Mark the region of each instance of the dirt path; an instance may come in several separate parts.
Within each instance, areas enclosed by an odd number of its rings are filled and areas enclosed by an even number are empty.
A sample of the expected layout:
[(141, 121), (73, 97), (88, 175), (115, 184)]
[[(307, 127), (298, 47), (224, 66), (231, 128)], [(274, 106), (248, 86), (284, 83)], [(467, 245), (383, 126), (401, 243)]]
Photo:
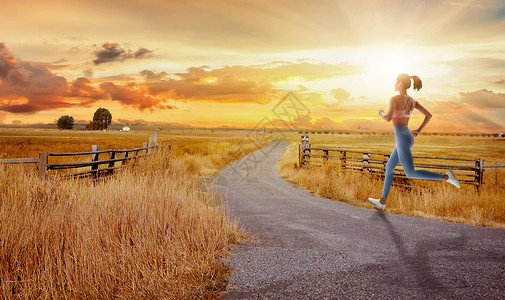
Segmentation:
[(229, 165), (216, 179), (222, 186), (229, 187), (229, 205), (232, 214), (258, 241), (237, 248), (229, 260), (234, 268), (228, 288), (223, 298), (229, 299), (503, 299), (505, 292), (505, 230), (486, 228), (390, 214), (371, 209), (365, 209), (313, 196), (308, 192), (294, 187), (278, 175), (275, 165), (289, 143), (278, 143), (259, 150)]

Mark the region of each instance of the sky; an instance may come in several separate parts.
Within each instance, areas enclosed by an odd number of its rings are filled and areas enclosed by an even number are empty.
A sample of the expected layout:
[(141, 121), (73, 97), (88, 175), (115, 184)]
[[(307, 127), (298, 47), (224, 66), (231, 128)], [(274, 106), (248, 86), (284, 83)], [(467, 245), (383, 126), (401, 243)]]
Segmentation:
[[(156, 123), (175, 126), (206, 127), (254, 127), (266, 120), (271, 126), (281, 126), (273, 109), (288, 95), (294, 95), (306, 109), (297, 113), (285, 126), (298, 128), (387, 130), (393, 127), (377, 115), (379, 108), (387, 108), (391, 96), (395, 95), (394, 82), (398, 73), (420, 76), (424, 89), (408, 92), (432, 113), (433, 117), (426, 130), (457, 132), (497, 132), (505, 130), (505, 0), (318, 0), (314, 1), (292, 0), (177, 1), (173, 0), (50, 0), (46, 1), (20, 0), (3, 3), (0, 12), (0, 124), (30, 124), (55, 122), (61, 115), (70, 115), (83, 124), (90, 121), (96, 108), (105, 107), (112, 113), (113, 121), (125, 123)], [(410, 124), (420, 124), (423, 115), (415, 111)]]

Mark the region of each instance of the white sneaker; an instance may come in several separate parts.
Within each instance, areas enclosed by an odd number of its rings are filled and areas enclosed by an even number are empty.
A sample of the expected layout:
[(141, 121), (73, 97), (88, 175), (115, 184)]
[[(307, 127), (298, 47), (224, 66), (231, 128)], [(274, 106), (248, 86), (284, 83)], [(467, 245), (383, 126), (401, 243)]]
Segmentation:
[(447, 181), (447, 182), (452, 184), (456, 186), (458, 188), (460, 188), (460, 184), (458, 180), (452, 170), (449, 169), (445, 174), (447, 174), (449, 177)]
[(384, 210), (386, 206), (386, 204), (382, 204), (380, 203), (380, 199), (368, 198), (369, 201), (378, 209), (382, 211), (384, 211)]

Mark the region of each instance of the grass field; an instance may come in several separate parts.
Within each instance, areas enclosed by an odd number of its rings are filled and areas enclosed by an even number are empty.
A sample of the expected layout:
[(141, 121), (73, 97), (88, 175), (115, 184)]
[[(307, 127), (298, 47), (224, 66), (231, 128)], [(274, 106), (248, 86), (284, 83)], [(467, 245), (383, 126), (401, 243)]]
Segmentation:
[[(61, 180), (45, 181), (38, 178), (33, 166), (0, 166), (0, 292), (4, 298), (152, 298), (167, 299), (190, 298), (216, 298), (226, 285), (231, 269), (220, 260), (228, 254), (230, 247), (246, 237), (244, 231), (227, 215), (225, 199), (203, 187), (204, 181), (230, 162), (276, 139), (293, 142), (279, 162), (280, 172), (290, 181), (321, 196), (370, 208), (367, 197), (380, 195), (383, 182), (379, 179), (342, 171), (334, 164), (329, 163), (325, 167), (297, 168), (299, 133), (263, 135), (257, 140), (250, 140), (246, 132), (181, 131), (175, 134), (159, 130), (158, 139), (172, 145), (172, 151), (164, 149), (135, 167), (127, 169), (114, 177), (100, 182)], [(416, 182), (417, 189), (409, 191), (393, 186), (387, 210), (391, 212), (472, 224), (505, 228), (505, 173), (486, 170), (483, 190), (478, 194), (472, 186), (456, 190), (448, 184)], [(46, 129), (16, 129), (0, 128), (0, 158), (38, 157), (38, 152), (61, 152), (90, 151), (93, 144), (99, 145), (100, 149), (119, 149), (140, 147), (153, 131), (117, 132), (62, 131)], [(491, 137), (445, 136), (419, 136), (413, 149), (414, 155), (484, 158), (486, 164), (504, 164), (504, 139)], [(339, 134), (315, 134), (310, 136), (312, 146), (383, 152), (390, 152), (394, 146), (394, 138), (389, 135)]]
[[(438, 219), (475, 225), (505, 228), (505, 170), (491, 168), (484, 171), (484, 185), (479, 193), (473, 186), (464, 185), (459, 190), (448, 184), (418, 180), (414, 181), (414, 188), (410, 191), (394, 185), (388, 198), (387, 210), (394, 213)], [(288, 180), (321, 196), (363, 207), (373, 207), (366, 199), (370, 197), (380, 198), (382, 188), (383, 178), (342, 171), (337, 163), (329, 163), (322, 167), (298, 168), (298, 142), (291, 136), (285, 139), (297, 143), (290, 146), (278, 164), (281, 174)], [(412, 151), (415, 156), (429, 156), (476, 159), (483, 158), (485, 165), (505, 164), (505, 139), (496, 137), (440, 136), (421, 136), (416, 138)], [(393, 135), (331, 135), (310, 135), (310, 143), (314, 147), (334, 148), (375, 152), (390, 153), (395, 144)]]
[[(39, 180), (33, 166), (0, 165), (0, 293), (3, 298), (21, 298), (25, 299), (54, 298), (104, 299), (121, 298), (184, 299), (193, 298), (215, 298), (226, 286), (230, 270), (221, 260), (232, 246), (245, 238), (245, 234), (227, 214), (225, 199), (205, 187), (202, 178), (212, 175), (226, 164), (266, 144), (254, 144), (242, 135), (229, 136), (219, 135), (170, 135), (166, 132), (159, 132), (159, 140), (171, 141), (172, 151), (163, 148), (153, 156), (134, 167), (126, 169), (113, 177), (99, 182), (66, 180)], [(152, 131), (130, 132), (92, 132), (45, 130), (12, 130), (1, 128), (0, 133), (0, 150), (5, 158), (37, 157), (39, 152), (60, 152), (89, 151), (93, 143), (103, 149), (140, 147)]]

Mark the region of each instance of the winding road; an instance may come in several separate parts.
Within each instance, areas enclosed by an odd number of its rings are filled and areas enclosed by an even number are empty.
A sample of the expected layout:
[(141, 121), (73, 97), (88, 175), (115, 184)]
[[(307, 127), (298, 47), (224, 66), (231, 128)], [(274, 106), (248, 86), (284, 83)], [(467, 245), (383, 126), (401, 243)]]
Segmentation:
[(298, 189), (280, 177), (276, 170), (276, 162), (290, 143), (278, 142), (257, 151), (227, 166), (214, 180), (221, 186), (228, 188), (229, 208), (231, 215), (254, 237), (254, 241), (235, 248), (229, 260), (234, 269), (223, 299), (505, 299), (505, 230), (472, 226), (392, 214), (371, 209), (365, 209), (311, 195), (308, 191)]

